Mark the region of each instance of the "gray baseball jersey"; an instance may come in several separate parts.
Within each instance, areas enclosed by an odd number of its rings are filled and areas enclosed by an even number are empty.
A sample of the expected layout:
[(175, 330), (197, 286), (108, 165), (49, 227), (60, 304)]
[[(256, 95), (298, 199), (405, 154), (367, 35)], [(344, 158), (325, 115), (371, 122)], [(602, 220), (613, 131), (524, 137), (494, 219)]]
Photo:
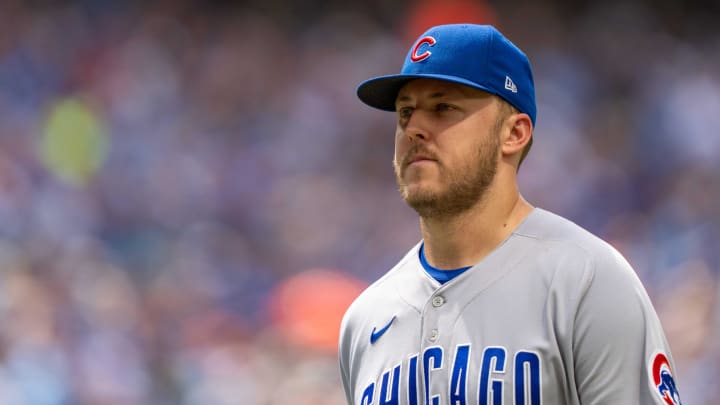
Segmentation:
[(466, 272), (442, 285), (425, 272), (418, 257), (419, 243), (391, 270), (362, 293), (349, 308), (342, 322), (339, 355), (341, 375), (348, 401), (351, 405), (405, 404), (409, 405), (514, 404), (605, 404), (681, 404), (673, 375), (674, 366), (662, 328), (644, 287), (626, 260), (608, 244), (570, 221), (536, 207), (511, 236), (490, 254)]

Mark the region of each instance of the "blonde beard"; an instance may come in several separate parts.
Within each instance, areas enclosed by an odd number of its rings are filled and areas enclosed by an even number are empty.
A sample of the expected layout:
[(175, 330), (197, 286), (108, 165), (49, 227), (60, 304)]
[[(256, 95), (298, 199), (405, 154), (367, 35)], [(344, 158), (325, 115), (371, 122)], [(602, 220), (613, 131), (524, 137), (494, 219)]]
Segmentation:
[(474, 159), (469, 160), (464, 166), (451, 172), (438, 161), (440, 175), (443, 179), (444, 189), (440, 191), (418, 190), (411, 193), (402, 179), (404, 173), (397, 161), (393, 162), (398, 188), (405, 202), (417, 212), (421, 218), (438, 218), (455, 216), (468, 210), (475, 206), (482, 200), (493, 181), (497, 171), (499, 140), (499, 131), (493, 131), (487, 142), (480, 145)]

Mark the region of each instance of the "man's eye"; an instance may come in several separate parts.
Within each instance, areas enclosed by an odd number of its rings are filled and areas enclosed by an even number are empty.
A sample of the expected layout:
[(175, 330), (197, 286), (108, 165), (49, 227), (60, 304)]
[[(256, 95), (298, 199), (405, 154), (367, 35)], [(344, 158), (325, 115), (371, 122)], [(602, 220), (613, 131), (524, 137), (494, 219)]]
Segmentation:
[(402, 107), (398, 109), (398, 116), (401, 118), (409, 118), (411, 115), (413, 111), (414, 110), (410, 107)]
[(444, 103), (438, 103), (436, 106), (436, 111), (446, 111), (454, 109), (455, 108), (451, 105)]

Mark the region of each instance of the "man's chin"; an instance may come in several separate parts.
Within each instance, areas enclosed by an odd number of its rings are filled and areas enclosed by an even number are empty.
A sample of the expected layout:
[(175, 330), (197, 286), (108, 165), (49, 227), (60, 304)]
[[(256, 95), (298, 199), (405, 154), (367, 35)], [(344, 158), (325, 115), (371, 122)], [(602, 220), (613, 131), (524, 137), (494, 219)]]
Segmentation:
[(438, 195), (438, 191), (432, 189), (426, 185), (419, 183), (412, 183), (414, 184), (405, 185), (401, 186), (400, 191), (403, 197), (407, 203), (411, 205), (411, 203), (416, 201), (419, 203), (427, 202), (436, 200)]
[(402, 196), (407, 205), (414, 209), (422, 218), (432, 218), (449, 217), (458, 215), (470, 209), (480, 200), (483, 193), (479, 190), (474, 194), (452, 192), (455, 190), (430, 190), (426, 188), (414, 187), (405, 187), (401, 189)]
[(407, 205), (414, 209), (420, 216), (424, 216), (436, 211), (437, 211), (438, 199), (438, 194), (418, 187), (408, 187), (403, 190), (402, 193), (403, 198)]

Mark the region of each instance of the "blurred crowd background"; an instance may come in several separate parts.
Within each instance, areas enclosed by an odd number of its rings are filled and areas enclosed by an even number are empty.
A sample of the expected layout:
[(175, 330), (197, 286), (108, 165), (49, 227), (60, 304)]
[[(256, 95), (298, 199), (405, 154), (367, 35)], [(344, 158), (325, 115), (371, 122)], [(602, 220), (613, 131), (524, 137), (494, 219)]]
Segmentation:
[(538, 110), (534, 147), (519, 174), (525, 197), (535, 205), (562, 214), (611, 242), (630, 260), (648, 289), (670, 339), (681, 396), (685, 404), (720, 404), (720, 314), (718, 289), (720, 255), (720, 6), (710, 1), (452, 1), (375, 0), (371, 1), (273, 0), (234, 2), (170, 1), (3, 1), (0, 9), (0, 403), (13, 405), (130, 404), (343, 404), (335, 354), (338, 322), (346, 306), (365, 286), (388, 270), (420, 237), (416, 217), (396, 193), (391, 165), (395, 116), (370, 109), (355, 99), (355, 86), (367, 77), (398, 72), (410, 41), (432, 24), (450, 22), (494, 23), (529, 55), (536, 74)]

